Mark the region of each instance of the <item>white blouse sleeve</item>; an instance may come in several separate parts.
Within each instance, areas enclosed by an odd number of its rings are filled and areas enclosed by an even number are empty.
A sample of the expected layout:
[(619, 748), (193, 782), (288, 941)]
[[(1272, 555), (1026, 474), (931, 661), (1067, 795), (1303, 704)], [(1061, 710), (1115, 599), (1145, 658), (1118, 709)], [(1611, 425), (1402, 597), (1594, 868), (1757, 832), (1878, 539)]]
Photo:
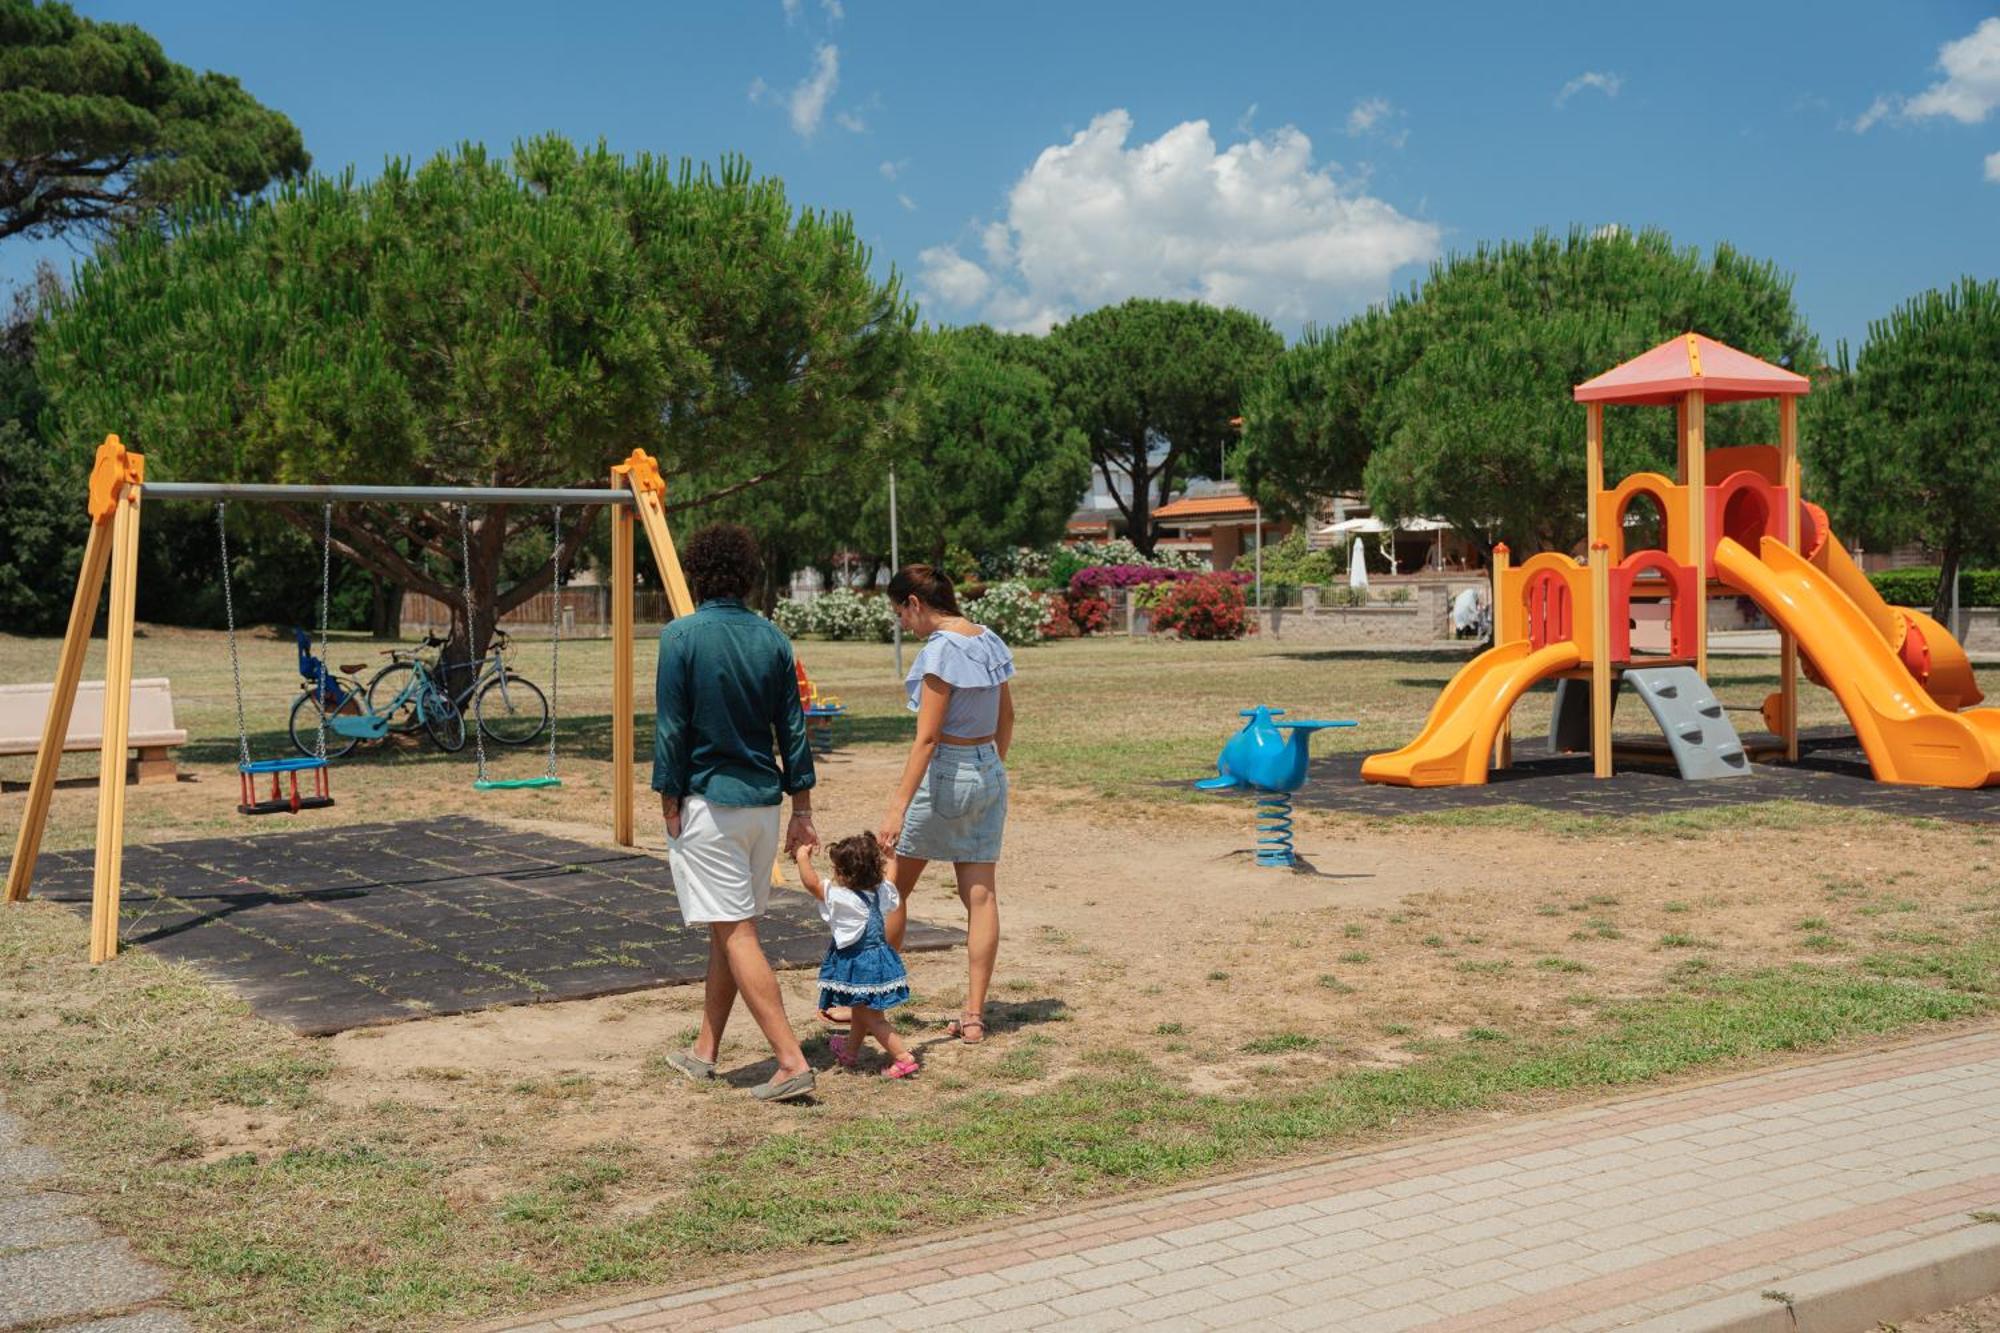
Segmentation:
[(836, 947), (845, 947), (860, 938), (866, 927), (868, 916), (866, 905), (858, 895), (844, 886), (830, 883), (820, 904), (820, 914), (831, 929)]

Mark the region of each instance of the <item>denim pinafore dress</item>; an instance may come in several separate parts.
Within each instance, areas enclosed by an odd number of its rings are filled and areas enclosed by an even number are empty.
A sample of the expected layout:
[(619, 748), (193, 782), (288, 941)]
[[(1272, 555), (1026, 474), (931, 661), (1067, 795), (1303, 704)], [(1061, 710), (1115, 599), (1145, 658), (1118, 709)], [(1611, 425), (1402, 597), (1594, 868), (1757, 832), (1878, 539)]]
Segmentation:
[(878, 890), (850, 890), (864, 901), (869, 913), (861, 936), (845, 946), (830, 942), (820, 970), (819, 1008), (859, 1005), (879, 1011), (909, 1002), (911, 997), (906, 969), (898, 953), (888, 944)]

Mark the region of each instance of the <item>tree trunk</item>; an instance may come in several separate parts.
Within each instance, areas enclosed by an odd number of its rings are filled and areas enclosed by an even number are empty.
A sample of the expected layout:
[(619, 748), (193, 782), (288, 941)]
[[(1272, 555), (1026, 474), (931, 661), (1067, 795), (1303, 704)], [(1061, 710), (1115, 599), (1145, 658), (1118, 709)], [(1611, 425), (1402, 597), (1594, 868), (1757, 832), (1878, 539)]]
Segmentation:
[[(495, 506), (473, 524), (469, 545), (471, 555), (470, 570), (460, 570), (460, 585), (451, 601), (453, 611), (451, 632), (438, 660), (449, 691), (455, 699), (466, 694), (477, 677), (480, 661), (489, 651), (499, 612), (497, 596), (501, 559), (508, 527), (506, 507)], [(465, 604), (465, 580), (471, 584), (471, 616), (468, 624)]]
[(400, 627), (404, 590), (381, 576), (371, 572), (370, 628), (371, 636), (377, 640), (394, 640), (400, 637)]
[(1940, 577), (1930, 614), (1933, 619), (1945, 624), (1952, 634), (1958, 635), (1958, 626), (1949, 623), (1948, 617), (1952, 608), (1953, 592), (1961, 559), (1961, 548), (1955, 538), (1948, 538), (1941, 554)]
[(1134, 447), (1130, 476), (1132, 487), (1132, 501), (1128, 514), (1131, 527), (1130, 539), (1142, 554), (1149, 558), (1153, 555), (1156, 543), (1152, 513), (1152, 486), (1155, 474), (1149, 466), (1149, 443), (1142, 438)]

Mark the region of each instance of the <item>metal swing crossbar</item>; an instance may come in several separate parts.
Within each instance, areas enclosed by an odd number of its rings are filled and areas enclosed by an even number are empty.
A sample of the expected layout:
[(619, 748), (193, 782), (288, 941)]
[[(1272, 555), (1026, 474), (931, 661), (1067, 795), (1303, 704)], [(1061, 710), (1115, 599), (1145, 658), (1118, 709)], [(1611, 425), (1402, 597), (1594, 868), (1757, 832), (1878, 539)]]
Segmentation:
[[(694, 608), (665, 514), (666, 484), (654, 459), (640, 449), (610, 469), (609, 486), (603, 489), (418, 486), (279, 485), (145, 481), (145, 456), (128, 450), (114, 434), (97, 449), (87, 496), (88, 536), (23, 816), (6, 880), (5, 901), (27, 900), (95, 620), (108, 583), (104, 706), (90, 934), (90, 961), (103, 963), (116, 955), (124, 836), (125, 774), (134, 642), (138, 536), (142, 498), (195, 501), (600, 505), (612, 508), (611, 566), (613, 665), (612, 716), (634, 718), (635, 529), (643, 531), (675, 616), (690, 614)], [(625, 725), (612, 727), (612, 841), (621, 846), (634, 846), (635, 728)], [(326, 772), (323, 758), (252, 761), (239, 749), (239, 777), (247, 783), (268, 776), (281, 786), (286, 773)]]

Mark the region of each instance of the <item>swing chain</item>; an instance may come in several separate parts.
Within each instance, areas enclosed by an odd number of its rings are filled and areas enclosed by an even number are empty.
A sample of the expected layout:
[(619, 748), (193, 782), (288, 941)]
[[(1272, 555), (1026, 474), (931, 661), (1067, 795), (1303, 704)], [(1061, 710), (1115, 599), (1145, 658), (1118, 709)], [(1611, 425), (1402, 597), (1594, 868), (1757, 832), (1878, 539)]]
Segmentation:
[(326, 758), (326, 710), (329, 705), (328, 692), (339, 690), (332, 678), (328, 648), (331, 531), (333, 507), (330, 502), (323, 505), (322, 579), (319, 622), (319, 648), (320, 680), (315, 683), (317, 721), (314, 757), (324, 762)]
[[(474, 602), (469, 542), (469, 504), (461, 504), (459, 508), (461, 539), (461, 560), (463, 573), (467, 662), (464, 668), (476, 686), (478, 678), (478, 664), (472, 656), (474, 632), (473, 628)], [(483, 720), (483, 692), (475, 689), (473, 693), (475, 712), (476, 782), (487, 781)], [(445, 692), (449, 697), (451, 687), (447, 676)]]
[(563, 607), (562, 584), (562, 521), (563, 507), (557, 504), (554, 508), (552, 526), (552, 583), (553, 597), (550, 690), (546, 776), (552, 780), (557, 779), (557, 702), (559, 698), (559, 668)]
[(215, 508), (220, 544), (226, 623), (238, 732), (240, 764), (245, 769), (251, 763), (247, 743), (247, 731), (233, 601), (231, 572), (226, 523), (226, 502), (217, 501)]

